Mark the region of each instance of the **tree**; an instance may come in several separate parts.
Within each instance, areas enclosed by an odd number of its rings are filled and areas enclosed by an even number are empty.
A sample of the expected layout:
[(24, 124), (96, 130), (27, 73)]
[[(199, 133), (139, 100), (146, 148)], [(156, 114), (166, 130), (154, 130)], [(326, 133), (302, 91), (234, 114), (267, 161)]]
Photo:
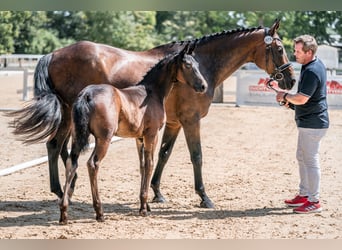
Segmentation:
[(46, 53), (79, 40), (89, 40), (131, 50), (145, 50), (160, 44), (169, 42), (199, 38), (205, 35), (241, 27), (247, 28), (261, 26), (270, 26), (276, 18), (281, 19), (279, 33), (287, 51), (292, 51), (294, 37), (305, 33), (314, 35), (319, 43), (332, 44), (341, 40), (342, 30), (341, 11), (247, 11), (243, 12), (231, 11), (0, 11), (0, 53)]
[(49, 29), (48, 25), (50, 20), (47, 16), (45, 11), (13, 11), (11, 17), (11, 22), (13, 23), (14, 37), (13, 35), (14, 45), (14, 49), (15, 53), (36, 54), (44, 54), (48, 53), (57, 48), (63, 47), (67, 43), (65, 40), (57, 38), (57, 31)]
[(57, 31), (58, 38), (63, 39), (71, 39), (75, 41), (81, 40), (85, 29), (87, 29), (87, 22), (86, 24), (87, 17), (83, 11), (48, 11), (47, 16), (49, 19), (49, 23), (47, 24), (47, 28)]
[(0, 14), (0, 54), (5, 54), (12, 53), (15, 51), (14, 46), (14, 37), (18, 35), (17, 34), (14, 29), (14, 27), (12, 21), (12, 13), (9, 11), (1, 11)]
[(159, 35), (164, 42), (184, 40), (187, 40), (201, 37), (205, 35), (223, 31), (224, 30), (236, 28), (237, 19), (227, 11), (164, 11), (162, 12), (157, 12), (157, 19), (156, 30), (158, 31)]
[(86, 18), (86, 28), (84, 29), (80, 40), (91, 40), (91, 41), (103, 43), (127, 49), (138, 50), (148, 49), (154, 47), (157, 43), (156, 34), (154, 29), (155, 25), (155, 12), (125, 11), (106, 11), (104, 12), (92, 11), (85, 12)]

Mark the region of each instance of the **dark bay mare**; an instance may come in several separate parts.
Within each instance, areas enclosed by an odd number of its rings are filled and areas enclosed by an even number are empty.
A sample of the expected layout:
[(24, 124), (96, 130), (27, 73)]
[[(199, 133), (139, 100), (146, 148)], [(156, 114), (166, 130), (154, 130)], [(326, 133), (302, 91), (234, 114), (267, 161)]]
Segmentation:
[[(139, 82), (149, 69), (164, 56), (182, 50), (186, 44), (196, 42), (197, 46), (194, 51), (194, 57), (199, 63), (201, 71), (208, 83), (208, 89), (205, 94), (200, 95), (187, 85), (181, 84), (175, 84), (166, 101), (165, 106), (167, 117), (157, 164), (152, 180), (151, 185), (155, 194), (154, 201), (161, 202), (165, 200), (160, 191), (160, 181), (164, 167), (168, 160), (179, 132), (183, 128), (194, 170), (195, 190), (201, 199), (201, 206), (209, 208), (214, 205), (206, 194), (202, 178), (202, 154), (200, 134), (200, 121), (207, 113), (213, 98), (215, 88), (246, 62), (253, 62), (269, 74), (271, 78), (277, 78), (278, 86), (283, 89), (291, 89), (295, 82), (293, 67), (287, 67), (288, 59), (283, 45), (277, 33), (280, 21), (276, 20), (270, 28), (261, 27), (228, 31), (210, 35), (191, 41), (170, 43), (159, 46), (146, 51), (135, 52), (100, 44), (82, 41), (55, 51), (41, 58), (36, 68), (34, 77), (35, 81), (34, 92), (35, 96), (31, 103), (19, 111), (10, 114), (15, 117), (13, 122), (14, 134), (19, 135), (25, 143), (35, 143), (47, 140), (46, 144), (48, 153), (51, 191), (59, 197), (63, 195), (59, 180), (58, 169), (58, 159), (59, 153), (65, 163), (68, 156), (67, 143), (70, 135), (71, 115), (71, 107), (80, 91), (89, 84), (96, 83), (104, 83), (113, 85), (118, 88), (134, 85)], [(76, 175), (71, 187), (75, 185)]]
[(105, 156), (113, 136), (135, 138), (140, 161), (141, 184), (140, 189), (140, 215), (145, 216), (150, 209), (147, 201), (150, 182), (154, 165), (154, 154), (158, 138), (158, 131), (162, 128), (165, 118), (165, 112), (164, 105), (166, 97), (175, 83), (181, 85), (186, 84), (197, 92), (202, 93), (206, 91), (208, 84), (200, 72), (198, 63), (191, 55), (192, 49), (187, 46), (179, 54), (169, 55), (154, 66), (137, 85), (121, 89), (116, 88), (112, 85), (102, 84), (90, 85), (83, 89), (73, 105), (72, 113), (74, 128), (72, 132), (72, 144), (70, 156), (67, 161), (66, 170), (66, 182), (63, 196), (60, 203), (60, 224), (67, 224), (67, 211), (69, 200), (68, 194), (78, 166), (77, 162), (80, 154), (87, 147), (89, 135), (93, 135), (95, 139), (95, 147), (87, 163), (95, 212), (97, 221), (104, 221), (103, 209), (99, 195), (97, 183), (97, 176), (101, 161)]

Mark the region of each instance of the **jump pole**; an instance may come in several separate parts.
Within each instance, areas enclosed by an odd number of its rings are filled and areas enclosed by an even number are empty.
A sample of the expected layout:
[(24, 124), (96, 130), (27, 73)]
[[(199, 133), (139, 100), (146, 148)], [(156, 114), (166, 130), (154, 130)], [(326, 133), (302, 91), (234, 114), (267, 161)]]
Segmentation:
[[(8, 175), (17, 171), (25, 169), (31, 167), (35, 166), (48, 161), (48, 157), (46, 156), (44, 157), (43, 157), (26, 162), (10, 167), (2, 170), (0, 170), (0, 176), (3, 176)], [(122, 139), (122, 138), (114, 136), (111, 141), (111, 143)], [(95, 143), (91, 143), (90, 145), (89, 143), (89, 148), (93, 148), (95, 147)]]

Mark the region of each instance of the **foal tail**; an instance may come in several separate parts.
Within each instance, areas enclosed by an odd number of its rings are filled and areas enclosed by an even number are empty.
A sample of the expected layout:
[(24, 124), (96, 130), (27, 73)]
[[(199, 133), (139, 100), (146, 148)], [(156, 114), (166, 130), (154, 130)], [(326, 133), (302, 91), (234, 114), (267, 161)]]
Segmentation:
[(94, 108), (94, 103), (92, 100), (90, 93), (86, 92), (88, 88), (85, 88), (80, 94), (73, 105), (73, 110), (72, 112), (74, 125), (73, 144), (73, 148), (75, 152), (79, 152), (84, 151), (87, 147), (89, 143), (89, 139), (90, 131), (89, 127), (91, 110), (95, 109)]
[(18, 139), (22, 141), (26, 144), (31, 144), (41, 142), (48, 137), (56, 133), (62, 120), (62, 109), (60, 101), (54, 91), (52, 86), (52, 82), (48, 72), (48, 68), (52, 57), (51, 53), (42, 57), (37, 64), (34, 74), (34, 98), (22, 109), (14, 111), (8, 112), (6, 116), (15, 117), (15, 118), (9, 125), (14, 128), (13, 133), (22, 137)]

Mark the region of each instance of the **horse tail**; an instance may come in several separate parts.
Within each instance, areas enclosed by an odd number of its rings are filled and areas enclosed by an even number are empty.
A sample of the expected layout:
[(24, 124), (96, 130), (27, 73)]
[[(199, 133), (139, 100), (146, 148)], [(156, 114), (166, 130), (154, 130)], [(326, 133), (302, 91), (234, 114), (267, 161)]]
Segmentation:
[(39, 60), (34, 73), (34, 98), (23, 108), (19, 110), (8, 112), (7, 115), (15, 118), (9, 125), (14, 128), (13, 133), (22, 137), (18, 140), (22, 140), (26, 144), (31, 144), (41, 142), (48, 137), (50, 137), (56, 133), (62, 120), (62, 105), (52, 86), (52, 81), (49, 75), (48, 69), (53, 55), (51, 53), (44, 56)]
[(76, 152), (80, 152), (85, 150), (89, 144), (90, 128), (89, 129), (90, 119), (90, 113), (94, 108), (95, 103), (92, 100), (90, 93), (89, 94), (86, 88), (84, 92), (83, 90), (73, 105), (72, 113), (73, 117), (74, 127), (73, 142), (73, 146)]

